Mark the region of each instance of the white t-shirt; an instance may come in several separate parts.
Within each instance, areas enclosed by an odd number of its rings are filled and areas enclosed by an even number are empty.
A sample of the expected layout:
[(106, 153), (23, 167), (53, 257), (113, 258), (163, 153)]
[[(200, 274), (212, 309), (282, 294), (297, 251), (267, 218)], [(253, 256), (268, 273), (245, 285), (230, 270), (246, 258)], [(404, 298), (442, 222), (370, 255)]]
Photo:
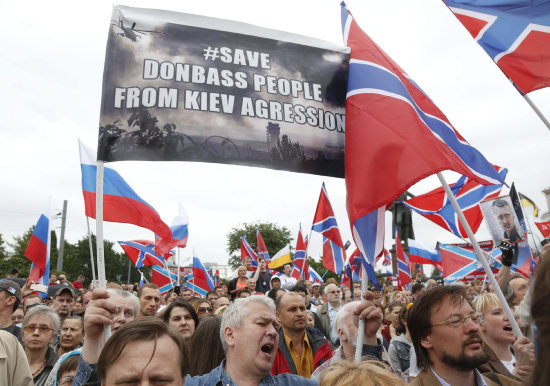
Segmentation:
[(506, 361), (500, 360), (510, 373), (514, 373), (513, 372), (515, 368), (516, 359), (514, 354), (512, 354), (512, 360), (510, 361)]

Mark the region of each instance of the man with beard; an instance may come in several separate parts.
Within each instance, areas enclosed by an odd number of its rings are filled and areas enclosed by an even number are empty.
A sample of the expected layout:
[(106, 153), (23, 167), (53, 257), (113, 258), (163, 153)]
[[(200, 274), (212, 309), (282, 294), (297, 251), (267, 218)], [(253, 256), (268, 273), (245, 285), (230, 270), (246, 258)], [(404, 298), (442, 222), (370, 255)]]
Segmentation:
[(490, 386), (499, 384), (506, 385), (518, 385), (521, 384), (501, 375), (493, 374), (482, 375), (476, 368), (487, 361), (487, 355), (483, 352), (480, 324), (482, 318), (480, 314), (474, 312), (473, 308), (463, 287), (451, 285), (449, 286), (439, 286), (425, 292), (413, 305), (408, 313), (407, 324), (412, 340), (417, 358), (417, 365), (419, 369), (424, 369), (410, 385), (485, 385)]

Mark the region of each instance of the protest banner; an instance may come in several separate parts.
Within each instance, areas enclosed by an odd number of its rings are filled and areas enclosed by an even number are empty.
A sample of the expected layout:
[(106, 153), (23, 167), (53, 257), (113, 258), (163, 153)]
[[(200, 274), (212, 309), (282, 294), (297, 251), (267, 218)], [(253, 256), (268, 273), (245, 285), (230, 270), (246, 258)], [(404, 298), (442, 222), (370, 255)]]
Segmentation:
[(344, 178), (345, 97), (349, 56), (349, 49), (315, 39), (230, 21), (166, 11), (114, 6), (106, 51), (100, 121), (98, 159), (106, 162), (126, 160), (191, 161), (226, 163), (256, 166)]

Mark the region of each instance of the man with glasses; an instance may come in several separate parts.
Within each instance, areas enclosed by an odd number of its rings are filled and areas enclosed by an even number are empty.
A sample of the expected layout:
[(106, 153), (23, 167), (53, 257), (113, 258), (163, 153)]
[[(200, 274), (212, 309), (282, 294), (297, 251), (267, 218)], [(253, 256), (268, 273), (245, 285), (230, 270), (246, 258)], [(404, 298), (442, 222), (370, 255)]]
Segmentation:
[(482, 317), (480, 313), (475, 313), (464, 287), (451, 285), (449, 286), (438, 286), (424, 293), (413, 305), (408, 313), (407, 324), (412, 340), (417, 358), (417, 365), (419, 369), (424, 369), (410, 385), (485, 385), (490, 386), (498, 384), (512, 385), (519, 384), (508, 378), (496, 374), (482, 375), (476, 368), (487, 361), (487, 356), (483, 351), (480, 324)]
[(342, 291), (336, 284), (328, 284), (324, 289), (328, 302), (319, 307), (316, 312), (321, 322), (320, 329), (328, 339), (329, 338), (334, 344), (338, 337), (337, 333), (334, 329), (334, 322), (337, 312), (342, 308)]

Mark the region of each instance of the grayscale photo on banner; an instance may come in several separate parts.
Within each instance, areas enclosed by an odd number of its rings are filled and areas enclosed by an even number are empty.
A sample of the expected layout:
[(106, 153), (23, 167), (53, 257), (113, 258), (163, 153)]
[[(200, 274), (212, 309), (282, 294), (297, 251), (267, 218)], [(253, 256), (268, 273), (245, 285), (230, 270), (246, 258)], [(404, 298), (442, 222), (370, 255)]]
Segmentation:
[(332, 43), (288, 33), (225, 20), (166, 11), (114, 6), (108, 38), (104, 71), (99, 133), (98, 159), (108, 162), (127, 160), (213, 162), (255, 166), (344, 178), (345, 101), (350, 49)]

